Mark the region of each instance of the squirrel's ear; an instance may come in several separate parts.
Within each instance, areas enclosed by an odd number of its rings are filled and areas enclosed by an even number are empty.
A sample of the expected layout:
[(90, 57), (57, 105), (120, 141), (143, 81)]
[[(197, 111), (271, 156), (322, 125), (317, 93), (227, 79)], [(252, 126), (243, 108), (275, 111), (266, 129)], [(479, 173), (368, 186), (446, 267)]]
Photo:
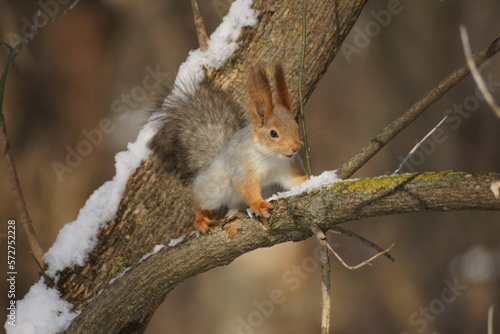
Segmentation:
[(282, 64), (280, 62), (276, 64), (274, 76), (278, 98), (277, 102), (286, 108), (286, 109), (291, 110), (291, 103), (290, 96), (286, 81), (285, 74)]
[(257, 124), (263, 125), (265, 120), (266, 120), (273, 114), (272, 101), (272, 91), (267, 76), (263, 67), (259, 64), (251, 73), (248, 80), (248, 91), (251, 101), (250, 108), (253, 116), (258, 123)]

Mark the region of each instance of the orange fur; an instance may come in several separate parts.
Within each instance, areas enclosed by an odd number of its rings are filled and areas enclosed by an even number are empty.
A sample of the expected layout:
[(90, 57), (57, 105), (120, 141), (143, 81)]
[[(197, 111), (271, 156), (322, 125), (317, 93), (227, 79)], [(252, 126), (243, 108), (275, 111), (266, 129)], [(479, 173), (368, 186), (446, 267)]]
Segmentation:
[(209, 224), (211, 224), (215, 218), (211, 213), (210, 211), (206, 210), (204, 210), (200, 207), (199, 202), (196, 196), (194, 196), (195, 212), (195, 218), (193, 222), (193, 227), (197, 229), (199, 231), (204, 234), (208, 231), (209, 227)]
[(272, 115), (273, 110), (272, 101), (272, 91), (267, 76), (263, 67), (259, 64), (252, 72), (249, 77), (247, 89), (251, 100), (251, 110), (256, 124), (261, 124)]
[(281, 62), (276, 64), (274, 76), (276, 85), (276, 91), (278, 96), (278, 100), (277, 102), (290, 111), (291, 107), (291, 101), (289, 92), (286, 81), (284, 70)]
[(243, 183), (235, 184), (236, 189), (242, 198), (257, 215), (268, 218), (270, 215), (266, 209), (272, 209), (273, 205), (268, 202), (263, 200), (261, 193), (261, 189), (260, 180), (258, 180), (252, 168), (248, 167), (246, 169), (246, 178)]
[[(227, 165), (232, 168), (224, 169), (222, 178), (218, 171), (205, 170), (196, 176), (192, 187), (198, 190), (194, 195), (195, 215), (193, 226), (202, 233), (207, 232), (211, 223), (215, 219), (210, 210), (226, 205), (230, 209), (239, 208), (239, 199), (233, 196), (239, 196), (258, 216), (270, 217), (268, 210), (273, 208), (272, 204), (262, 198), (262, 186), (275, 180), (288, 189), (309, 179), (303, 167), (299, 157), (295, 155), (300, 148), (300, 141), (297, 124), (294, 118), (294, 113), (290, 110), (291, 104), (283, 66), (279, 62), (275, 68), (274, 76), (276, 101), (273, 106), (273, 93), (263, 65), (256, 66), (249, 75), (247, 88), (250, 99), (249, 108), (254, 119), (253, 123), (240, 130), (238, 139), (230, 143), (231, 155), (224, 151), (216, 157), (218, 163), (213, 166)], [(226, 198), (235, 198), (234, 202)], [(217, 176), (222, 182), (218, 181)]]

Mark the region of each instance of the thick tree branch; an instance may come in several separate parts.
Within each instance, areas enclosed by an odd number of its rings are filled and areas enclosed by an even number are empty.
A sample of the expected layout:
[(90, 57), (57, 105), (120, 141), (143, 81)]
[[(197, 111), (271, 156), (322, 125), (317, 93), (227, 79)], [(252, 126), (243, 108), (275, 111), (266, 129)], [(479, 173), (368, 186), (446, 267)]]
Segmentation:
[(438, 211), (473, 210), (500, 210), (500, 197), (496, 197), (491, 188), (493, 182), (500, 179), (500, 174), (496, 173), (476, 175), (461, 173), (444, 172), (438, 173), (409, 174), (351, 181), (338, 182), (319, 191), (277, 201), (269, 222), (265, 225), (254, 219), (241, 215), (222, 223), (205, 236), (197, 238), (192, 236), (173, 248), (165, 247), (156, 254), (139, 263), (132, 263), (126, 275), (116, 281), (85, 307), (66, 333), (128, 333), (135, 329), (140, 330), (143, 323), (149, 318), (152, 305), (157, 303), (178, 284), (186, 279), (215, 267), (228, 264), (239, 256), (254, 249), (271, 246), (282, 242), (304, 240), (312, 235), (310, 228), (301, 222), (306, 221), (316, 225), (324, 231), (340, 223), (371, 217), (400, 213)]
[[(342, 179), (346, 179), (350, 177), (360, 168), (365, 164), (390, 141), (398, 134), (414, 121), (436, 101), (471, 72), (468, 65), (464, 64), (443, 80), (397, 119), (387, 126), (362, 149), (340, 168), (337, 172), (338, 177)], [(473, 55), (472, 57), (476, 65), (479, 66), (500, 51), (500, 38), (497, 39)]]

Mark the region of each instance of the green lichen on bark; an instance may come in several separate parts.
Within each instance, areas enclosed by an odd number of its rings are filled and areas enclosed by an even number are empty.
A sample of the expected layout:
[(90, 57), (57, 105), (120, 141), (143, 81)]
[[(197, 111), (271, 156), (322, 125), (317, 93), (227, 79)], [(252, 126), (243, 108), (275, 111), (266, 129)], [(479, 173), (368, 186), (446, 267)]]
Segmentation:
[(342, 194), (346, 194), (354, 192), (359, 192), (365, 194), (372, 194), (381, 191), (391, 190), (413, 180), (438, 180), (453, 175), (462, 176), (466, 173), (460, 172), (445, 171), (441, 172), (432, 172), (405, 174), (391, 175), (372, 178), (367, 178), (352, 180), (348, 180), (335, 183), (327, 189)]

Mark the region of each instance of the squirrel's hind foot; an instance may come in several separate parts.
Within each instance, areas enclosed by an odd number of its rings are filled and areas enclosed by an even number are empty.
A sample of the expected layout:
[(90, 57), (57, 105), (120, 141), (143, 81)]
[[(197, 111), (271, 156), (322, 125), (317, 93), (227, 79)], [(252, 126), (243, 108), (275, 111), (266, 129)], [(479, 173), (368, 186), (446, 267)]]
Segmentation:
[(209, 211), (203, 210), (197, 210), (195, 214), (195, 218), (192, 226), (203, 234), (206, 234), (209, 228), (209, 226), (215, 219), (215, 218)]

